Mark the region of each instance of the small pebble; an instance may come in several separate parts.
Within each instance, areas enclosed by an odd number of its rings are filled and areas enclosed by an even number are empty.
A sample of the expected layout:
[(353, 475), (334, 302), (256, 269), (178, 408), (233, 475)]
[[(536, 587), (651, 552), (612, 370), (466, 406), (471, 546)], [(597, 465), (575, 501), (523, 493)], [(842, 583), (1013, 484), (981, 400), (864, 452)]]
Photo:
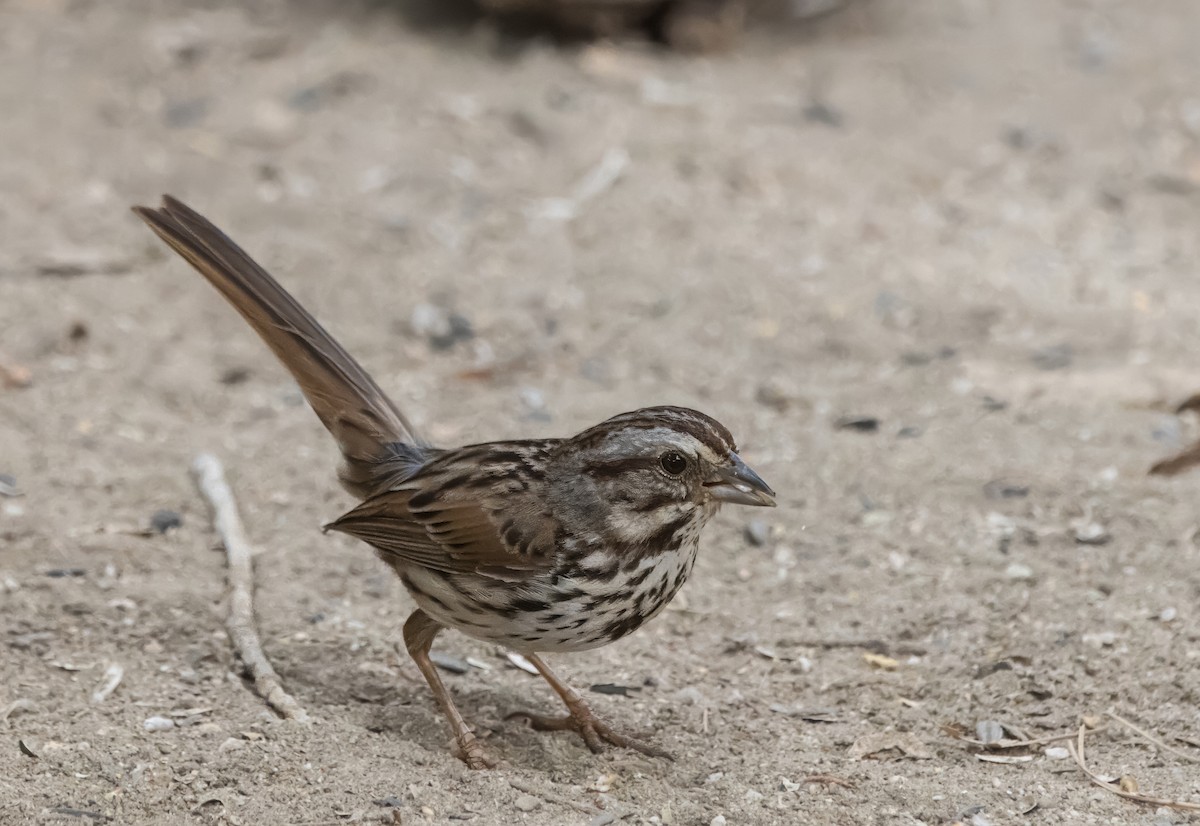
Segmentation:
[(243, 383), (249, 378), (251, 374), (249, 368), (238, 366), (232, 366), (223, 371), (219, 378), (220, 383), (227, 385), (235, 385)]
[(744, 536), (746, 541), (751, 545), (757, 547), (765, 546), (769, 540), (771, 532), (771, 525), (763, 520), (755, 519), (748, 522), (744, 528)]
[(82, 577), (87, 575), (87, 569), (83, 568), (64, 568), (60, 569), (51, 569), (45, 572), (47, 577), (54, 578), (63, 578)]
[(601, 694), (613, 696), (630, 696), (630, 692), (635, 692), (641, 689), (637, 686), (631, 686), (609, 683), (603, 683), (601, 684), (594, 684), (589, 687), (590, 691)]
[(1092, 633), (1086, 633), (1081, 636), (1084, 643), (1098, 648), (1114, 646), (1117, 640), (1117, 636), (1115, 632), (1111, 631), (1103, 631)]
[(164, 534), (169, 530), (181, 527), (183, 523), (183, 518), (178, 512), (168, 509), (164, 509), (155, 512), (151, 517), (150, 521), (150, 525), (153, 531), (157, 533)]
[(1029, 496), (1030, 488), (1026, 485), (1012, 484), (999, 480), (992, 480), (985, 484), (983, 488), (984, 494), (988, 499), (1004, 499), (1023, 498)]
[(879, 418), (865, 415), (850, 415), (839, 417), (834, 423), (835, 428), (842, 430), (852, 430), (856, 432), (867, 433), (873, 433), (878, 431), (880, 424)]
[(470, 669), (470, 665), (464, 660), (455, 656), (439, 652), (430, 652), (430, 659), (441, 669), (452, 673), (459, 674), (467, 673)]
[(1171, 622), (1175, 620), (1177, 616), (1177, 609), (1172, 606), (1168, 606), (1161, 611), (1158, 618), (1162, 622)]
[(163, 731), (175, 728), (176, 724), (172, 719), (161, 716), (152, 716), (143, 721), (143, 728), (149, 732), (156, 732)]
[(423, 302), (415, 305), (410, 316), (410, 329), (416, 335), (426, 338), (432, 348), (440, 351), (449, 349), (460, 341), (466, 341), (474, 338), (474, 331), (469, 319), (458, 313), (446, 310), (433, 304)]
[(1031, 360), (1038, 369), (1049, 371), (1067, 368), (1071, 365), (1073, 358), (1073, 351), (1070, 345), (1065, 343), (1041, 348), (1032, 353)]
[(1053, 746), (1045, 749), (1044, 753), (1047, 758), (1055, 760), (1060, 760), (1067, 759), (1070, 755), (1069, 749), (1059, 746)]
[(1074, 539), (1078, 544), (1098, 546), (1106, 544), (1111, 540), (1111, 535), (1103, 526), (1098, 523), (1094, 522), (1076, 526), (1074, 533)]
[(427, 337), (442, 334), (448, 331), (449, 324), (446, 312), (435, 305), (425, 302), (421, 302), (414, 305), (411, 311), (409, 323), (412, 333), (418, 336)]
[(459, 341), (466, 341), (474, 338), (474, 332), (470, 321), (465, 316), (451, 312), (448, 317), (448, 331), (443, 335), (430, 337), (430, 343), (436, 350), (445, 350), (450, 348)]
[(779, 412), (784, 412), (790, 407), (793, 401), (793, 394), (777, 382), (771, 381), (759, 386), (756, 391), (755, 398), (758, 403), (771, 408)]
[(727, 822), (725, 816), (719, 814), (712, 818), (710, 822), (709, 826), (726, 826)]
[(1004, 575), (1006, 579), (1020, 581), (1029, 581), (1034, 579), (1034, 572), (1031, 567), (1023, 563), (1013, 562), (1005, 568)]
[(523, 405), (530, 410), (543, 410), (546, 405), (544, 394), (540, 389), (532, 386), (523, 386), (518, 389), (518, 394)]
[(1161, 806), (1155, 810), (1155, 815), (1153, 819), (1149, 821), (1149, 826), (1176, 826), (1174, 825), (1181, 822), (1169, 807)]
[(17, 481), (15, 477), (8, 474), (0, 473), (0, 496), (11, 497), (17, 497), (22, 495), (20, 490), (17, 485)]
[(514, 804), (517, 809), (523, 812), (531, 812), (540, 806), (542, 801), (538, 798), (528, 794), (522, 794), (517, 799)]

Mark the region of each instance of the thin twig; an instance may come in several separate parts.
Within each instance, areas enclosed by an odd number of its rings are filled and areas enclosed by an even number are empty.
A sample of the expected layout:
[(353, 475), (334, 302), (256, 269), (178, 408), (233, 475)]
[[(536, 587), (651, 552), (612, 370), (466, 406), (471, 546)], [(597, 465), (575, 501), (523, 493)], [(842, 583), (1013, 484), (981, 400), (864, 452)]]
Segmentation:
[[(1052, 735), (1037, 738), (1021, 739), (1005, 739), (989, 742), (967, 737), (958, 737), (959, 740), (970, 745), (991, 750), (1007, 750), (1030, 747), (1077, 739), (1076, 731), (1064, 734)], [(1108, 730), (1108, 726), (1098, 726), (1090, 731), (1098, 733)]]
[(229, 608), (226, 626), (235, 650), (253, 681), (256, 692), (268, 705), (285, 718), (304, 723), (309, 721), (307, 713), (282, 687), (280, 679), (263, 652), (254, 622), (252, 550), (246, 537), (233, 494), (225, 479), (221, 462), (212, 454), (201, 454), (193, 461), (192, 472), (199, 491), (211, 507), (214, 526), (225, 548), (228, 562)]
[(1193, 755), (1171, 746), (1160, 739), (1139, 727), (1130, 721), (1109, 710), (1106, 715), (1133, 731), (1154, 745), (1187, 761), (1200, 763), (1200, 756)]
[(815, 774), (801, 778), (800, 783), (806, 783), (828, 785), (836, 785), (848, 789), (856, 789), (855, 783), (851, 780), (830, 774)]
[(1086, 727), (1082, 725), (1079, 728), (1076, 741), (1068, 741), (1067, 747), (1077, 765), (1089, 778), (1092, 782), (1110, 792), (1126, 799), (1145, 804), (1165, 807), (1183, 811), (1200, 812), (1200, 803), (1167, 800), (1124, 790), (1094, 773), (1086, 764), (1084, 742)]

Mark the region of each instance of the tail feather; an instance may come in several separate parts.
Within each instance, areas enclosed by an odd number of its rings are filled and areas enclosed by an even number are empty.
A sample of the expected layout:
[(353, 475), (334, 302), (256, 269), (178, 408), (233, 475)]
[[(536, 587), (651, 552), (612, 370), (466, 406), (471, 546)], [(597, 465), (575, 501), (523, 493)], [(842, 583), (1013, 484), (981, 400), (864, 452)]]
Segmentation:
[(162, 208), (133, 207), (133, 211), (162, 239), (203, 275), (230, 303), (255, 330), (295, 378), (311, 407), (338, 443), (345, 461), (340, 473), (341, 482), (351, 492), (364, 497), (377, 493), (421, 464), (431, 449), (371, 377), (277, 281), (210, 221), (171, 196), (164, 196)]

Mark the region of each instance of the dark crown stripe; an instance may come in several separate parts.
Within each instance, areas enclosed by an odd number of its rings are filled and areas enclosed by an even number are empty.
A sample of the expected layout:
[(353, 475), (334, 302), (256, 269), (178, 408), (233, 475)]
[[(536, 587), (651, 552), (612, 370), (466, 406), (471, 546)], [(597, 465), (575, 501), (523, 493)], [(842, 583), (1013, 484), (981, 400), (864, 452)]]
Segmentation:
[(736, 451), (736, 445), (731, 433), (716, 420), (698, 411), (682, 407), (663, 406), (641, 409), (617, 415), (585, 431), (571, 441), (581, 447), (592, 445), (601, 441), (617, 427), (645, 429), (664, 427), (688, 434), (720, 456)]

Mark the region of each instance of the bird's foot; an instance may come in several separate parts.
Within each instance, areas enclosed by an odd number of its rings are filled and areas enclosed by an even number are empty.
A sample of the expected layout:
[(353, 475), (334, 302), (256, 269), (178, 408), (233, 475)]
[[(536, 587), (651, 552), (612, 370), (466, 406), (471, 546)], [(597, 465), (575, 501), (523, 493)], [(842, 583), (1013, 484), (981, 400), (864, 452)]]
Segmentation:
[(570, 714), (562, 716), (537, 715), (529, 712), (519, 711), (507, 715), (506, 719), (522, 719), (534, 730), (545, 731), (571, 730), (580, 735), (590, 750), (596, 753), (603, 751), (605, 742), (623, 748), (631, 749), (650, 756), (673, 760), (673, 756), (666, 751), (636, 738), (621, 733), (615, 730), (593, 713), (586, 704), (580, 702), (577, 706), (570, 706)]
[(455, 756), (464, 762), (470, 768), (474, 770), (482, 770), (496, 768), (497, 762), (489, 756), (472, 733), (468, 732), (463, 736), (457, 737), (455, 743)]

